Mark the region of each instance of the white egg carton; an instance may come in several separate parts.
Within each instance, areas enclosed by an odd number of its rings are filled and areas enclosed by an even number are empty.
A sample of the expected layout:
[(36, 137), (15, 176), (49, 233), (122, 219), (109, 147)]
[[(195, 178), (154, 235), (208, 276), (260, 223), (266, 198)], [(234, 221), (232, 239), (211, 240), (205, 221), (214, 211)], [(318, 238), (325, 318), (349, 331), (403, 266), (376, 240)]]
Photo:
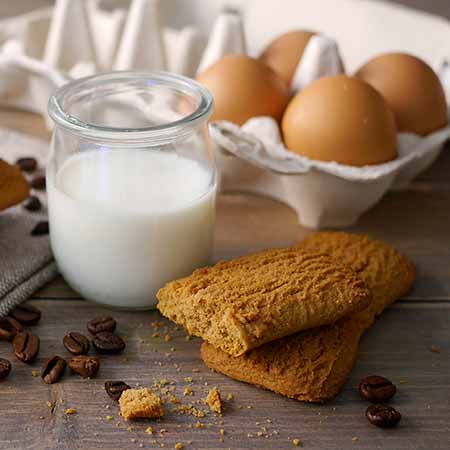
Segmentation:
[[(181, 17), (195, 7), (205, 11), (224, 2), (220, 0), (209, 1), (207, 9), (202, 1), (184, 2), (151, 0), (57, 0), (54, 8), (47, 8), (0, 21), (0, 102), (46, 115), (48, 97), (56, 88), (71, 79), (111, 70), (167, 70), (193, 77), (225, 54), (254, 52), (255, 42), (246, 38), (240, 14), (224, 12), (218, 15), (207, 39), (200, 23), (176, 29), (160, 20), (161, 9)], [(241, 191), (266, 195), (286, 203), (295, 209), (302, 224), (313, 228), (346, 226), (355, 222), (361, 214), (375, 204), (388, 189), (404, 187), (435, 160), (450, 132), (449, 126), (424, 138), (409, 134), (399, 134), (399, 159), (385, 164), (360, 168), (309, 160), (286, 151), (281, 140), (278, 126), (271, 118), (252, 118), (242, 128), (226, 122), (211, 123), (211, 135), (214, 141), (223, 190)], [(310, 40), (295, 74), (292, 90), (296, 92), (321, 76), (338, 73), (341, 59), (335, 41), (323, 35), (317, 35)], [(246, 17), (255, 29), (254, 17), (259, 15), (262, 2), (233, 0), (233, 4), (246, 9)], [(364, 8), (382, 8), (387, 21), (391, 14), (390, 5), (375, 5), (358, 0), (357, 14), (364, 14)], [(450, 93), (450, 70), (444, 66), (440, 74), (446, 90)], [(297, 7), (294, 0), (286, 0), (293, 8)], [(315, 0), (314, 7), (326, 0)], [(351, 0), (340, 0), (351, 6)], [(427, 27), (432, 19), (426, 17)], [(305, 13), (312, 5), (303, 8)]]
[[(409, 133), (398, 133), (398, 158), (387, 163), (361, 167), (353, 167), (336, 163), (311, 160), (289, 151), (283, 144), (277, 122), (269, 117), (254, 117), (240, 127), (225, 121), (213, 122), (210, 127), (211, 135), (215, 144), (216, 156), (221, 176), (221, 186), (224, 191), (238, 191), (267, 196), (286, 203), (296, 211), (300, 224), (310, 228), (345, 227), (354, 224), (362, 214), (376, 204), (389, 189), (402, 189), (408, 186), (412, 179), (431, 165), (438, 156), (446, 140), (450, 138), (450, 125), (425, 137)], [(341, 59), (336, 42), (327, 36), (317, 35), (310, 39), (295, 73), (291, 88), (293, 94), (320, 77), (340, 73)], [(236, 16), (224, 16), (218, 20), (211, 36), (216, 42), (227, 41), (228, 36), (236, 38), (243, 29)], [(446, 92), (450, 92), (449, 67), (443, 64), (439, 76)], [(203, 68), (217, 60), (222, 54), (213, 53), (221, 48), (217, 46), (210, 49), (210, 54)], [(240, 41), (246, 42), (243, 36)]]
[(431, 165), (439, 155), (444, 143), (450, 136), (450, 127), (437, 131), (424, 138), (413, 134), (398, 133), (398, 144), (399, 158), (387, 163), (362, 167), (353, 167), (331, 162), (311, 160), (288, 151), (281, 140), (278, 124), (271, 117), (258, 117), (251, 119), (241, 127), (228, 122), (217, 122), (212, 124), (210, 128), (213, 139), (216, 144), (216, 156), (221, 172), (222, 190), (246, 192), (270, 197), (288, 204), (296, 211), (301, 224), (314, 229), (331, 227), (336, 228), (349, 226), (355, 223), (362, 214), (376, 204), (389, 189), (401, 189), (406, 187), (414, 177)]

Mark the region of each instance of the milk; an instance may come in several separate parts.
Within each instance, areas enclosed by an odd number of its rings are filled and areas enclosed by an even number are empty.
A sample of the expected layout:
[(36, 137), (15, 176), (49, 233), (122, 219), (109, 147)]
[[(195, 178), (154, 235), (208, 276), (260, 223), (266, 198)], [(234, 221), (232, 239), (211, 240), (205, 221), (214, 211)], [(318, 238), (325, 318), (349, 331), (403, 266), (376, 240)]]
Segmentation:
[(65, 161), (56, 173), (51, 167), (47, 176), (51, 244), (59, 269), (69, 284), (86, 298), (110, 306), (128, 308), (149, 308), (156, 303), (155, 293), (168, 281), (191, 273), (194, 269), (208, 264), (212, 245), (216, 191), (214, 173), (197, 162), (168, 152), (146, 149), (116, 149), (114, 150), (81, 152)]

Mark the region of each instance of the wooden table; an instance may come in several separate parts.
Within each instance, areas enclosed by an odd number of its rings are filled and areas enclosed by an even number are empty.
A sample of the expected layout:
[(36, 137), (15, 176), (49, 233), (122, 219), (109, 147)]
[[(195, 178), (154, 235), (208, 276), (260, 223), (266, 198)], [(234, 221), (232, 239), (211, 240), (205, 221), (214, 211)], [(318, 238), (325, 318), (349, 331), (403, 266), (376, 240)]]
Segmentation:
[[(393, 245), (410, 257), (417, 264), (418, 278), (413, 290), (385, 313), (362, 341), (356, 366), (341, 395), (334, 401), (324, 405), (303, 404), (232, 380), (208, 370), (199, 359), (199, 339), (186, 340), (185, 333), (162, 319), (156, 312), (115, 312), (119, 332), (127, 338), (127, 350), (121, 355), (102, 358), (102, 367), (97, 379), (85, 380), (66, 373), (62, 382), (49, 386), (31, 374), (41, 369), (44, 359), (54, 353), (69, 356), (62, 345), (62, 336), (71, 329), (84, 332), (87, 320), (108, 311), (83, 300), (59, 278), (33, 296), (32, 303), (43, 310), (43, 318), (35, 330), (41, 338), (41, 350), (38, 360), (30, 366), (18, 362), (12, 356), (9, 344), (0, 342), (0, 356), (13, 360), (13, 374), (0, 385), (0, 449), (98, 449), (173, 448), (178, 441), (188, 449), (295, 449), (292, 440), (298, 438), (306, 449), (446, 449), (450, 448), (449, 413), (450, 368), (449, 364), (450, 316), (450, 146), (446, 147), (438, 161), (405, 191), (390, 193), (349, 231), (368, 233)], [(240, 195), (224, 195), (219, 198), (217, 228), (215, 239), (215, 258), (226, 258), (269, 247), (282, 246), (298, 240), (310, 232), (299, 225), (292, 210), (280, 203), (263, 198)], [(211, 386), (218, 386), (224, 396), (233, 395), (222, 418), (209, 414), (202, 419), (170, 412), (160, 423), (150, 422), (125, 423), (118, 414), (117, 405), (105, 395), (102, 384), (109, 379), (123, 379), (131, 385), (150, 386), (164, 378), (183, 403), (202, 400)], [(378, 429), (369, 424), (363, 415), (367, 404), (358, 397), (357, 385), (360, 378), (371, 373), (383, 374), (398, 385), (400, 391), (391, 403), (403, 413), (402, 425), (393, 430)], [(41, 120), (33, 115), (11, 111), (0, 111), (0, 124), (27, 131), (44, 138), (48, 136)], [(186, 387), (192, 387), (193, 396), (182, 396)], [(78, 411), (74, 416), (65, 414), (67, 407)], [(151, 324), (160, 320), (165, 327), (157, 329)], [(151, 423), (154, 435), (144, 432)], [(173, 338), (167, 342), (164, 338), (167, 331)], [(431, 352), (432, 346), (439, 347), (440, 353)], [(206, 426), (200, 429), (194, 425), (199, 421)]]

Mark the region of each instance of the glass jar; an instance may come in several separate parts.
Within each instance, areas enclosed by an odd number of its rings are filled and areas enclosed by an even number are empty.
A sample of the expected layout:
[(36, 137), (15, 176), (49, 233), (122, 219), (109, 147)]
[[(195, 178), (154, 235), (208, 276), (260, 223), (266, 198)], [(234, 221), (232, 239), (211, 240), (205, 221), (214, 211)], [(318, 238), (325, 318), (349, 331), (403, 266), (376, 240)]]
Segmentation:
[(129, 309), (148, 309), (155, 305), (157, 292), (166, 282), (190, 274), (195, 268), (209, 264), (213, 235), (217, 175), (206, 123), (212, 111), (212, 98), (208, 91), (191, 79), (168, 73), (117, 72), (80, 79), (64, 85), (49, 100), (49, 114), (55, 123), (47, 172), (48, 200), (51, 246), (59, 269), (69, 285), (87, 299), (113, 307)]

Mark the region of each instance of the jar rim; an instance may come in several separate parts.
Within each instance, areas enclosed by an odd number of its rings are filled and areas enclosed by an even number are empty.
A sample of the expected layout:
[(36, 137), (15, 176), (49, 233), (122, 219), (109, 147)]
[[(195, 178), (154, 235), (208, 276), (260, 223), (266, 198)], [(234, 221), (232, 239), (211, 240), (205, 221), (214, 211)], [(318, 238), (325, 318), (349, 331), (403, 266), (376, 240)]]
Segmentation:
[[(210, 117), (213, 107), (213, 97), (207, 89), (193, 79), (173, 73), (161, 71), (154, 72), (134, 71), (116, 71), (107, 73), (98, 74), (73, 80), (64, 85), (51, 95), (48, 104), (48, 113), (52, 120), (59, 126), (70, 132), (97, 140), (113, 142), (118, 141), (127, 141), (140, 143), (150, 140), (160, 143), (174, 140), (191, 133), (192, 129), (204, 122)], [(110, 82), (130, 81), (144, 79), (148, 83), (173, 89), (195, 98), (198, 102), (196, 109), (191, 113), (174, 121), (146, 127), (130, 128), (110, 127), (86, 122), (67, 112), (63, 105), (65, 100), (76, 93), (93, 88), (102, 84)]]

